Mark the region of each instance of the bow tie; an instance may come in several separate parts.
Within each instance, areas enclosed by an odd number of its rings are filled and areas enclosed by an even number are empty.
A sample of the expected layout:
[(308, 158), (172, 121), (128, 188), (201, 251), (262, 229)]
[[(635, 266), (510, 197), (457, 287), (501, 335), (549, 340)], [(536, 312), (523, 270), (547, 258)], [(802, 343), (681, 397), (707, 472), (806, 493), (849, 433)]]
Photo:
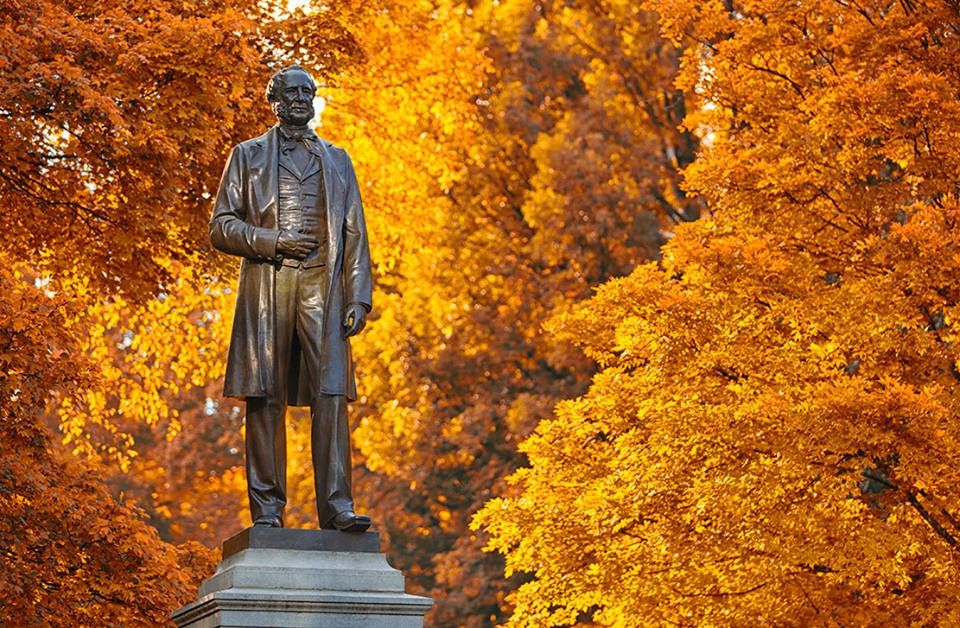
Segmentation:
[(289, 131), (285, 132), (285, 139), (290, 141), (299, 142), (305, 142), (312, 139), (313, 135), (311, 131), (307, 130), (303, 131)]
[(309, 142), (313, 140), (314, 136), (309, 129), (304, 131), (285, 131), (282, 134), (281, 153), (285, 154), (294, 150), (299, 142), (309, 149), (310, 147)]

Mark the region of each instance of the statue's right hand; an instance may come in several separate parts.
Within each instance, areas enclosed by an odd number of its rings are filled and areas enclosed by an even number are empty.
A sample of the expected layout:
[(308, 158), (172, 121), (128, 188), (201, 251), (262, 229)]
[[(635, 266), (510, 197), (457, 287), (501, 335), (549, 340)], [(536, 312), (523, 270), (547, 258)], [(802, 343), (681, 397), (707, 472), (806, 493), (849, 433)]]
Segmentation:
[(276, 249), (278, 254), (286, 257), (301, 260), (305, 259), (310, 252), (318, 246), (317, 240), (311, 235), (290, 231), (282, 231), (277, 241)]

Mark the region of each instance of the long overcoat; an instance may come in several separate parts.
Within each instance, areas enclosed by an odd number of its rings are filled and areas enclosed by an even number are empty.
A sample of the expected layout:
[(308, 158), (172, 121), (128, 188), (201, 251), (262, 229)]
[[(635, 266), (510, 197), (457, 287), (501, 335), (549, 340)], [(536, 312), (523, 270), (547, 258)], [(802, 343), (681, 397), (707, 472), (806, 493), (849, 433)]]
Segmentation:
[[(239, 144), (232, 150), (222, 177), (209, 227), (211, 244), (219, 250), (242, 257), (235, 313), (225, 375), (224, 395), (239, 398), (272, 396), (276, 390), (275, 338), (276, 333), (275, 279), (280, 259), (276, 251), (278, 229), (279, 129), (275, 126), (263, 135)], [(326, 202), (327, 230), (327, 290), (324, 308), (323, 338), (308, 340), (322, 342), (320, 378), (313, 386), (314, 391), (356, 399), (356, 389), (349, 343), (342, 324), (346, 304), (361, 303), (369, 310), (372, 306), (372, 282), (369, 246), (358, 185), (351, 161), (345, 150), (322, 140), (312, 143), (311, 151), (321, 160)], [(287, 396), (289, 405), (309, 405), (311, 389), (305, 362), (302, 357), (299, 363), (291, 365)]]

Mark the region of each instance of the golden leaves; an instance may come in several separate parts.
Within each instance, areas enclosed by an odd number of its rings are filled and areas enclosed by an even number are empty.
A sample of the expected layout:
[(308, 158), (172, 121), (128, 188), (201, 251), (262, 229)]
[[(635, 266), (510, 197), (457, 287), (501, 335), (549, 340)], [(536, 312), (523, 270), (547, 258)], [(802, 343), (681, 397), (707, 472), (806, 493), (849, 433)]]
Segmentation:
[[(141, 520), (146, 510), (168, 539), (181, 538), (186, 527), (211, 544), (220, 541), (221, 526), (204, 536), (196, 520), (224, 518), (218, 507), (235, 516), (242, 482), (234, 468), (239, 414), (212, 401), (207, 387), (220, 376), (232, 298), (208, 273), (218, 267), (207, 255), (206, 226), (210, 195), (230, 144), (253, 135), (270, 116), (261, 93), (279, 47), (288, 55), (306, 51), (306, 44), (284, 45), (283, 37), (301, 38), (298, 24), (277, 22), (261, 2), (144, 5), (106, 1), (82, 8), (44, 1), (4, 4), (0, 19), (0, 62), (7, 71), (0, 83), (4, 111), (0, 132), (5, 149), (0, 165), (0, 194), (4, 199), (0, 253), (0, 358), (5, 374), (0, 384), (0, 537), (8, 542), (0, 585), (6, 592), (0, 623), (106, 624), (125, 625), (166, 623), (170, 610), (195, 594), (198, 577), (212, 568), (211, 553), (196, 544), (176, 548), (161, 541), (156, 531)], [(327, 72), (339, 70), (358, 51), (344, 46), (324, 59)], [(311, 54), (320, 56), (338, 45), (319, 38), (308, 43)], [(51, 440), (48, 428), (61, 429), (61, 437)], [(338, 20), (329, 18), (323, 25), (330, 33)], [(134, 495), (139, 506), (124, 503)]]
[(586, 395), (561, 404), (521, 447), (531, 463), (510, 478), (516, 490), (485, 506), (473, 523), (492, 535), (487, 548), (504, 553), (510, 573), (525, 572), (533, 579), (512, 593), (513, 626), (593, 621), (607, 625), (818, 623), (939, 622), (960, 590), (955, 550), (958, 472), (950, 462), (960, 453), (954, 322), (957, 302), (957, 196), (949, 180), (960, 163), (955, 97), (960, 78), (950, 57), (957, 52), (936, 34), (956, 17), (944, 6), (921, 15), (867, 5), (752, 3), (743, 4), (655, 2), (664, 29), (689, 46), (680, 81), (701, 104), (685, 122), (711, 145), (686, 172), (686, 186), (707, 198), (711, 216), (679, 228), (664, 248), (662, 266), (641, 266), (626, 278), (609, 281), (590, 300), (550, 323), (560, 341), (576, 342), (602, 366)]

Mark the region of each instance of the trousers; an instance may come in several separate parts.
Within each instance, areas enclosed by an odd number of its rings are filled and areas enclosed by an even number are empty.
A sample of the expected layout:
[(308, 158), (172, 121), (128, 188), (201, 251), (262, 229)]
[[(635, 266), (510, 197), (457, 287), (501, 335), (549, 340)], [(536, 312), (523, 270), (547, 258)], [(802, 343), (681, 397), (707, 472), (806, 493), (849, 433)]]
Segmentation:
[[(286, 500), (286, 439), (285, 418), (291, 366), (303, 356), (311, 383), (320, 381), (326, 278), (326, 267), (303, 268), (283, 266), (276, 271), (275, 298), (277, 335), (275, 345), (276, 391), (269, 397), (248, 397), (246, 404), (245, 460), (251, 517), (254, 521), (263, 516), (276, 517), (282, 522)], [(354, 510), (352, 494), (350, 440), (346, 398), (342, 395), (330, 395), (311, 388), (311, 447), (318, 519), (321, 528), (333, 528), (332, 520), (341, 512)]]

